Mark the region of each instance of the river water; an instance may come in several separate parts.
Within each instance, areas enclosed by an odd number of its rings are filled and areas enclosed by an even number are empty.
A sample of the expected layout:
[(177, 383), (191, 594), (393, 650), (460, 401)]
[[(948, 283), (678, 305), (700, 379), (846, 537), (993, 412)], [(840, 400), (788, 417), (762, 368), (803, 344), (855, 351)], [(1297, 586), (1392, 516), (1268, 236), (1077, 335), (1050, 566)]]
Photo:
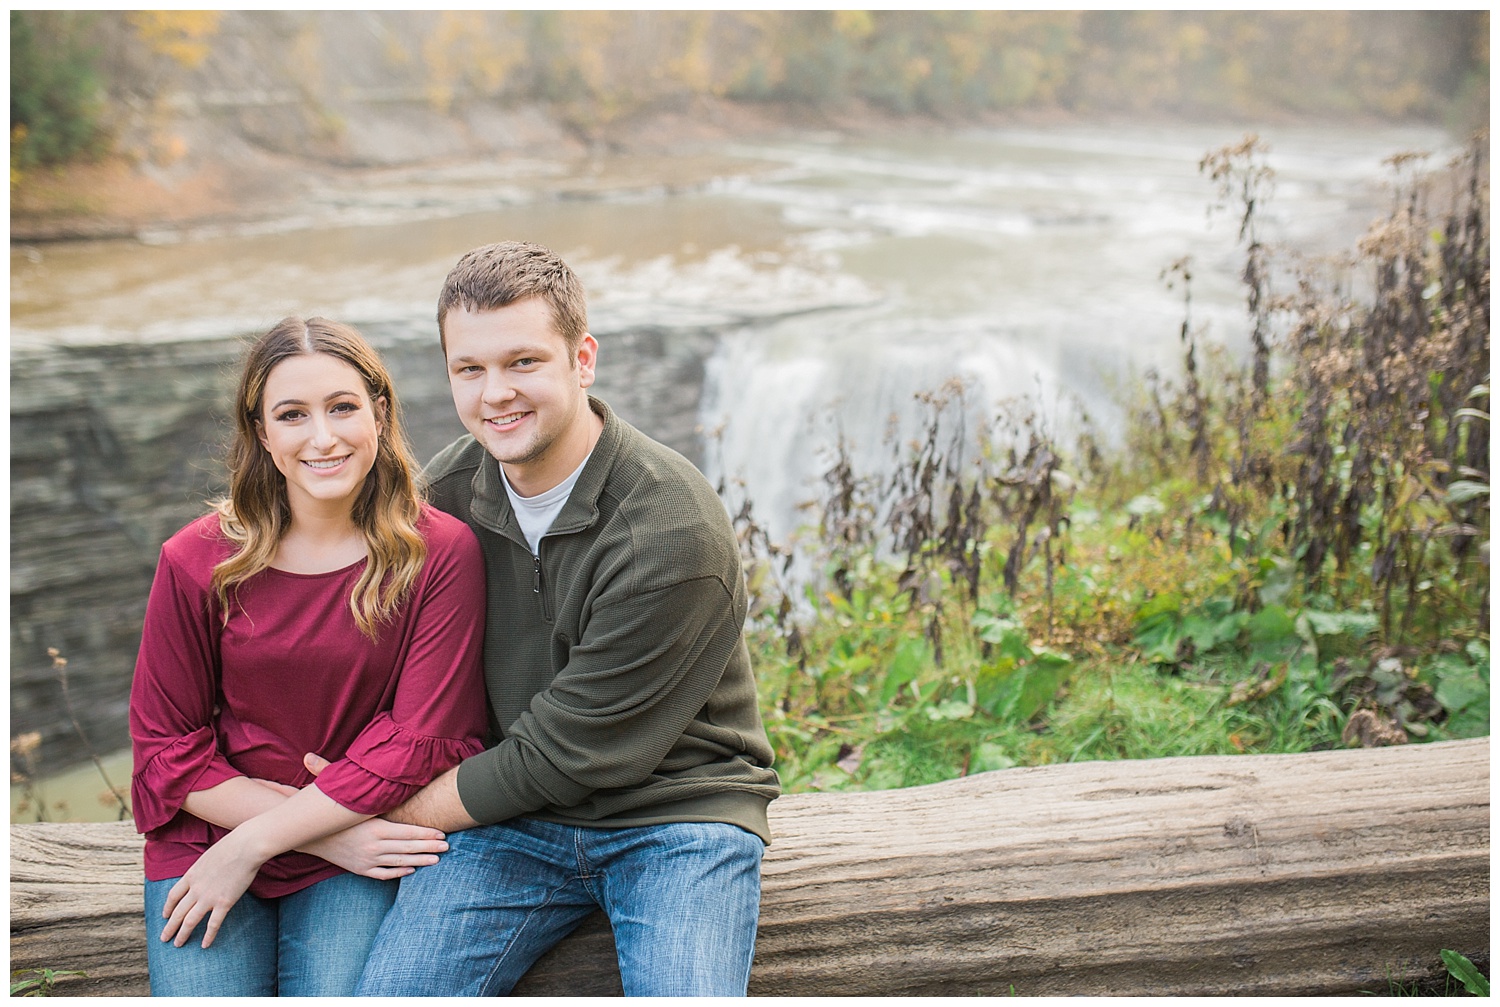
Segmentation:
[[(790, 534), (840, 432), (869, 469), (886, 456), (885, 432), (910, 428), (916, 395), (959, 377), (979, 422), (1003, 399), (1027, 395), (1060, 427), (1081, 401), (1108, 433), (1121, 389), (1148, 368), (1176, 370), (1183, 295), (1160, 278), (1173, 261), (1191, 256), (1193, 319), (1206, 338), (1243, 353), (1246, 334), (1234, 211), (1209, 212), (1217, 192), (1197, 166), (1204, 153), (1242, 138), (1241, 126), (1071, 126), (843, 138), (812, 133), (683, 150), (672, 156), (520, 161), (387, 171), (320, 185), (294, 213), (272, 220), (109, 241), (12, 248), (12, 734), (40, 731), (43, 769), (77, 762), (83, 751), (62, 711), (45, 647), (64, 651), (84, 726), (101, 750), (123, 745), (125, 697), (156, 548), (219, 486), (215, 454), (237, 341), (288, 314), (324, 314), (360, 325), (388, 355), (424, 457), (461, 432), (447, 398), (431, 309), (445, 272), (465, 249), (507, 237), (540, 241), (563, 253), (589, 289), (591, 326), (601, 345), (599, 391), (629, 420), (688, 455), (713, 478), (741, 484), (775, 538)], [(1389, 206), (1387, 156), (1420, 148), (1441, 164), (1455, 144), (1436, 129), (1261, 128), (1276, 185), (1259, 218), (1263, 240), (1306, 256), (1343, 252)]]

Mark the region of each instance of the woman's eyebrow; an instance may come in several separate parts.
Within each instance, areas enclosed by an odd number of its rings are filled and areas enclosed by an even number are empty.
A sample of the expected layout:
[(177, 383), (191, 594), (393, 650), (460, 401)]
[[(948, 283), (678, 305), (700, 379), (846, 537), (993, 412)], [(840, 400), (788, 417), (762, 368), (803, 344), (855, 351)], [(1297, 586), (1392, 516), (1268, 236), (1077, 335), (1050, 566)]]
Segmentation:
[[(296, 398), (287, 398), (277, 402), (270, 407), (272, 410), (277, 409), (285, 405), (305, 405), (306, 401)], [(341, 390), (330, 393), (326, 395), (323, 401), (327, 402), (346, 395), (356, 395), (357, 392), (350, 390)]]

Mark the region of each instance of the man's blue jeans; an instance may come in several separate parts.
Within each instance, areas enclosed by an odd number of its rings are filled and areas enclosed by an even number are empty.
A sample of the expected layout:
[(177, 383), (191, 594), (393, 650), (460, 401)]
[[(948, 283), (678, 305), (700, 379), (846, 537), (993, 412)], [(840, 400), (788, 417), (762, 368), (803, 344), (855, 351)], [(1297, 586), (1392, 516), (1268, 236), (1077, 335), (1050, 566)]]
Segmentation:
[(246, 893), (228, 913), (211, 947), (201, 948), (205, 924), (200, 923), (182, 948), (158, 940), (166, 921), (161, 914), (175, 879), (145, 882), (145, 912), (149, 978), (152, 996), (350, 996), (376, 933), (397, 892), (398, 884), (344, 873), (279, 898), (263, 899)]
[(745, 996), (759, 912), (762, 842), (757, 836), (729, 824), (683, 823), (620, 829), (580, 828), (521, 818), (448, 835), (449, 849), (438, 862), (402, 879), (399, 896), (381, 929), (356, 993), (373, 996), (506, 995), (537, 959), (599, 907), (605, 910), (611, 921), (626, 996)]

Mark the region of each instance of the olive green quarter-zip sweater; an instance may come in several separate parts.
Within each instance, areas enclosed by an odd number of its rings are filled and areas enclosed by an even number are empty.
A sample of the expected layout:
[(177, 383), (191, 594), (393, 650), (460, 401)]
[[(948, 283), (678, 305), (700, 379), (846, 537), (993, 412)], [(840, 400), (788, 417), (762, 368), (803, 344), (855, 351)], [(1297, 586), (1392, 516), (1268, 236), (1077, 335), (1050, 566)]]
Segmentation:
[(683, 822), (726, 822), (770, 840), (765, 807), (781, 792), (760, 715), (743, 627), (748, 603), (737, 542), (723, 505), (702, 475), (684, 457), (643, 435), (591, 396), (590, 403), (605, 427), (564, 508), (532, 554), (505, 493), (498, 462), (468, 434), (438, 453), (425, 470), (433, 505), (469, 523), (483, 546), (488, 585), (484, 663), (491, 717), (492, 747), (460, 764), (456, 785), (467, 814), (483, 824), (525, 815), (568, 825), (626, 827)]

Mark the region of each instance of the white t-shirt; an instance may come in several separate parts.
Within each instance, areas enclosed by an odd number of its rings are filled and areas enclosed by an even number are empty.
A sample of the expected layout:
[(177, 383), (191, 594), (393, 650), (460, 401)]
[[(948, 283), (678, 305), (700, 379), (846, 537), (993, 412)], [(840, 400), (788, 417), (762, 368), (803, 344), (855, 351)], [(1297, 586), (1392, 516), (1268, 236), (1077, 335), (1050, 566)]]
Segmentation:
[(523, 497), (516, 493), (506, 477), (503, 466), (501, 470), (502, 481), (522, 531), (534, 556), (539, 555), (539, 542), (550, 528), (567, 501), (587, 461), (587, 456), (582, 463), (565, 479), (555, 487), (531, 497)]

